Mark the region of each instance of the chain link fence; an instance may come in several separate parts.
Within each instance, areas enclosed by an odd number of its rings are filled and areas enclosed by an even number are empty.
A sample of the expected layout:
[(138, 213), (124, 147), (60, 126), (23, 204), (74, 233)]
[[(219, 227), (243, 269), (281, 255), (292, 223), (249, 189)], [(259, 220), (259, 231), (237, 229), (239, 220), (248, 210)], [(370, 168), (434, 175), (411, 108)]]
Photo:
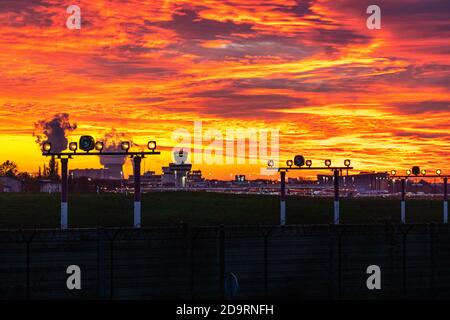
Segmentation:
[[(450, 299), (450, 229), (447, 225), (437, 224), (404, 225), (386, 224), (382, 225), (339, 225), (265, 226), (215, 226), (201, 227), (185, 225), (139, 229), (73, 229), (65, 231), (55, 230), (0, 230), (0, 299), (220, 299), (225, 297), (225, 276), (231, 272), (237, 276), (239, 289), (234, 299)], [(66, 270), (69, 265), (78, 265), (81, 270), (81, 290), (68, 290), (66, 284), (67, 277)], [(369, 290), (366, 285), (368, 275), (366, 270), (372, 264), (381, 268), (381, 290)]]

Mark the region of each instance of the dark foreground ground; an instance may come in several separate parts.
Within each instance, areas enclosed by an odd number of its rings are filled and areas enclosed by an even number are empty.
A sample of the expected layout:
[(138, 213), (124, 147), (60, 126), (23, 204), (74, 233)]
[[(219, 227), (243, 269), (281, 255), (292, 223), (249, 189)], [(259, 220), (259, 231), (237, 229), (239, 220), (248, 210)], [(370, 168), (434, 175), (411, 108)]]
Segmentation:
[[(198, 192), (145, 193), (142, 198), (142, 222), (144, 227), (185, 223), (197, 225), (251, 225), (268, 224), (275, 225), (279, 223), (279, 200), (277, 196), (243, 195)], [(69, 199), (69, 227), (124, 226), (133, 226), (133, 196), (117, 194), (70, 194)], [(24, 194), (0, 194), (0, 228), (48, 228), (59, 227), (59, 194)], [(400, 201), (396, 199), (341, 199), (341, 223), (350, 224), (382, 223), (388, 221), (398, 222), (400, 218)], [(333, 211), (333, 200), (328, 198), (287, 197), (287, 224), (328, 224), (332, 221)], [(442, 222), (442, 202), (435, 200), (407, 200), (407, 223)]]

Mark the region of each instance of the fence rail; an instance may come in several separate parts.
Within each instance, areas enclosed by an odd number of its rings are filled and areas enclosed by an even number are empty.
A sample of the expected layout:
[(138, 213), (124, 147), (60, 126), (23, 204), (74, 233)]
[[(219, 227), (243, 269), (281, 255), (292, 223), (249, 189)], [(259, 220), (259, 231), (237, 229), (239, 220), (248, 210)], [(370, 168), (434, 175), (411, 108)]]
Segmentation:
[[(338, 225), (264, 226), (233, 226), (201, 227), (185, 225), (142, 229), (120, 229), (20, 230), (0, 230), (0, 299), (219, 299), (224, 297), (225, 274), (232, 272), (238, 277), (239, 287), (236, 299), (262, 299), (266, 298), (287, 299), (419, 299), (450, 299), (450, 227), (442, 224), (424, 224), (410, 225), (386, 224), (382, 225)], [(68, 265), (78, 265), (81, 269), (81, 290), (68, 290), (66, 286)], [(381, 290), (368, 290), (366, 269), (370, 265), (378, 265), (381, 269)]]

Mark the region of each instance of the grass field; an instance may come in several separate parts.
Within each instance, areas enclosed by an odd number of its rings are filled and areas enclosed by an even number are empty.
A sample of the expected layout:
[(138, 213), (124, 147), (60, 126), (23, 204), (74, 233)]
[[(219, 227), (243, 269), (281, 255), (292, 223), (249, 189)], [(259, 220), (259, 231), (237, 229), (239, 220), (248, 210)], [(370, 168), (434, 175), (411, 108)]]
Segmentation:
[[(142, 226), (167, 225), (186, 223), (200, 225), (215, 225), (219, 224), (232, 225), (279, 224), (279, 199), (275, 196), (224, 194), (201, 192), (166, 192), (164, 193), (147, 193), (142, 195)], [(133, 226), (133, 195), (111, 194), (70, 194), (69, 199), (69, 227), (92, 227)], [(59, 227), (59, 194), (21, 193), (17, 194), (0, 194), (0, 228), (50, 228)], [(341, 223), (370, 223), (392, 221), (400, 221), (400, 200), (378, 199), (341, 199)], [(287, 197), (287, 224), (328, 224), (332, 221), (333, 211), (333, 200), (329, 198), (311, 198)], [(408, 200), (407, 205), (407, 223), (440, 222), (442, 218), (442, 202), (435, 200)]]
[[(188, 223), (198, 225), (215, 225), (219, 224), (232, 225), (279, 224), (279, 200), (277, 196), (243, 195), (198, 192), (145, 193), (142, 198), (142, 226), (165, 225)], [(69, 199), (69, 227), (90, 227), (133, 226), (133, 197), (119, 194), (70, 194)], [(0, 194), (0, 228), (48, 228), (59, 227), (59, 194), (24, 194)], [(400, 201), (395, 199), (360, 199), (341, 199), (341, 222), (354, 224), (393, 221), (400, 221)], [(333, 211), (333, 200), (328, 198), (287, 197), (287, 224), (328, 224), (332, 221)], [(407, 223), (441, 222), (442, 218), (442, 202), (435, 200), (408, 200), (407, 205)]]

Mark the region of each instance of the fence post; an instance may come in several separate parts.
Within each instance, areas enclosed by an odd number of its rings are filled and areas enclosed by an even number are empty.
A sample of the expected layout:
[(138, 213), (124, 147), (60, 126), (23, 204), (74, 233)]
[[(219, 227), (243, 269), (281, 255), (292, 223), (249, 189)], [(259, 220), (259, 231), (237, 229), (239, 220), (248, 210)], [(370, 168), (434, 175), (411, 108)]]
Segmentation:
[(403, 299), (406, 299), (406, 290), (407, 288), (406, 283), (407, 279), (406, 260), (406, 255), (407, 239), (407, 235), (411, 229), (412, 227), (411, 225), (406, 231), (406, 232), (402, 230), (402, 278), (402, 285)]
[(336, 278), (335, 269), (335, 265), (334, 261), (335, 257), (336, 232), (334, 224), (330, 224), (329, 229), (329, 275), (330, 291), (330, 299), (335, 299), (336, 295), (335, 276)]
[(268, 240), (272, 230), (271, 228), (269, 231), (264, 234), (264, 298), (267, 299), (268, 295)]
[(35, 230), (31, 233), (31, 237), (26, 237), (22, 230), (21, 236), (22, 234), (22, 238), (25, 242), (26, 246), (26, 299), (29, 300), (31, 296), (30, 279), (30, 265), (31, 261), (30, 252), (30, 246), (36, 234), (36, 230)]
[(195, 297), (195, 241), (197, 236), (197, 232), (191, 232), (190, 235), (190, 244), (191, 266), (190, 285), (190, 293), (191, 299), (192, 301)]
[(342, 233), (337, 230), (338, 242), (338, 299), (341, 299), (342, 295), (342, 237), (343, 231)]
[(221, 297), (221, 299), (225, 299), (224, 285), (225, 277), (225, 234), (224, 225), (220, 225), (219, 230), (219, 280), (220, 282), (219, 287), (220, 293), (219, 297)]
[(389, 242), (389, 272), (388, 281), (390, 290), (388, 291), (389, 297), (389, 298), (394, 297), (395, 292), (394, 287), (394, 279), (395, 265), (394, 260), (395, 234), (396, 236), (394, 225), (393, 227), (391, 223), (386, 222), (385, 232)]
[(101, 301), (107, 298), (106, 287), (106, 278), (105, 280), (106, 272), (106, 254), (104, 236), (105, 232), (103, 228), (98, 228), (97, 231), (97, 285), (98, 297)]
[(26, 243), (26, 299), (29, 300), (30, 298), (30, 243), (28, 240)]
[(120, 231), (120, 229), (119, 229), (115, 231), (114, 230), (112, 237), (111, 237), (106, 233), (107, 236), (109, 241), (110, 259), (110, 300), (113, 300), (114, 296), (114, 242), (116, 238)]
[(430, 297), (431, 299), (435, 299), (435, 248), (434, 244), (435, 240), (435, 225), (434, 223), (430, 223), (429, 229), (430, 243), (430, 276)]
[(110, 280), (110, 300), (113, 300), (114, 294), (114, 253), (114, 239), (110, 239)]
[[(329, 264), (330, 268), (330, 294), (333, 300), (334, 298), (340, 299), (342, 294), (342, 237), (344, 233), (345, 229), (342, 229), (342, 231), (339, 231), (339, 226), (331, 224), (329, 229), (330, 231), (329, 244), (330, 260)], [(337, 291), (336, 288), (336, 277), (337, 279)], [(336, 262), (337, 264), (337, 275), (336, 272)], [(337, 249), (335, 248), (337, 244)], [(337, 258), (337, 261), (334, 260)]]

